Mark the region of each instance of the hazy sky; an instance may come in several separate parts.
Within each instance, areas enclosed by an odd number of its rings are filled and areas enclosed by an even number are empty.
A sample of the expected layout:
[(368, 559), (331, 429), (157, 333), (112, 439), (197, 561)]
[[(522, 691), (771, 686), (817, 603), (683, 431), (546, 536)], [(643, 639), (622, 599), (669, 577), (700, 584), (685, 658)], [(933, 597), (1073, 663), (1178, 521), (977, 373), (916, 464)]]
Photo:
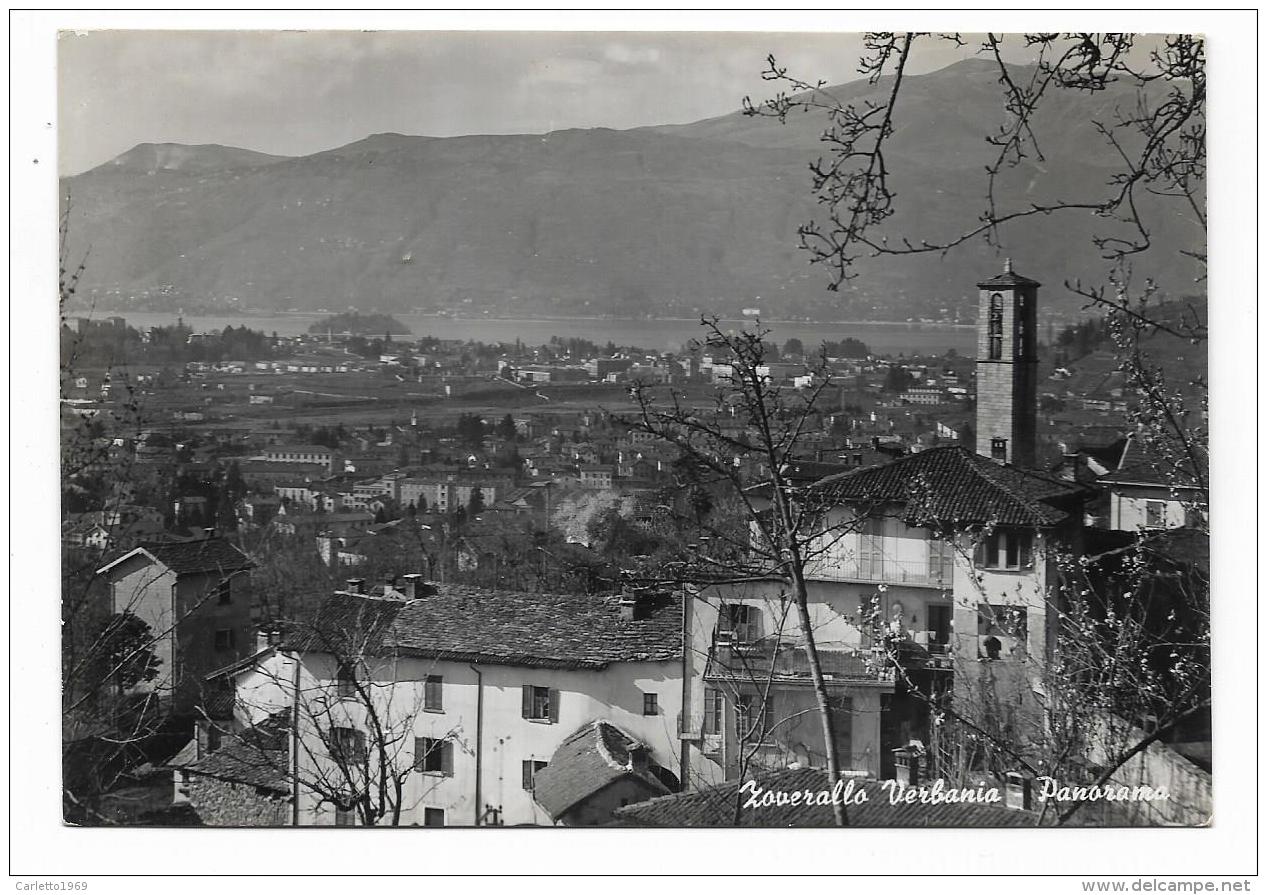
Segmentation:
[[(690, 121), (734, 111), (746, 94), (760, 99), (772, 92), (759, 76), (771, 51), (796, 74), (837, 84), (855, 78), (861, 40), (854, 34), (587, 32), (379, 32), (127, 31), (63, 32), (58, 45), (60, 172), (74, 174), (101, 163), (142, 142), (219, 143), (286, 155), (307, 154), (387, 131), (438, 136), (477, 133), (541, 132), (568, 127), (625, 127)], [(973, 49), (929, 41), (910, 65), (914, 73), (935, 70), (969, 55)]]

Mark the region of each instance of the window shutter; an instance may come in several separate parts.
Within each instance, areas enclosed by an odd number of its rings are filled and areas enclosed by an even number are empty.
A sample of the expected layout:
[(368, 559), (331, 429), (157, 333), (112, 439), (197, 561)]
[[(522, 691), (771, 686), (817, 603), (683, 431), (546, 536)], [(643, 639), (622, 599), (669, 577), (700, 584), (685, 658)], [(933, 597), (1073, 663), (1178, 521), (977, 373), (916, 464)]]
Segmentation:
[(523, 789), (527, 791), (533, 791), (534, 787), (534, 764), (532, 760), (524, 760), (522, 763)]
[(551, 688), (549, 692), (549, 717), (550, 723), (558, 723), (559, 717), (559, 690)]
[(704, 708), (703, 733), (711, 735), (718, 733), (714, 721), (716, 709), (717, 691), (707, 687), (704, 692)]
[(748, 613), (749, 637), (750, 641), (759, 641), (764, 637), (763, 622), (763, 613), (758, 607), (749, 607)]
[(522, 717), (526, 719), (531, 718), (532, 712), (533, 689), (531, 685), (523, 685), (522, 690)]
[(440, 744), (441, 754), (441, 771), (446, 776), (453, 776), (454, 772), (453, 765), (453, 743), (448, 740)]

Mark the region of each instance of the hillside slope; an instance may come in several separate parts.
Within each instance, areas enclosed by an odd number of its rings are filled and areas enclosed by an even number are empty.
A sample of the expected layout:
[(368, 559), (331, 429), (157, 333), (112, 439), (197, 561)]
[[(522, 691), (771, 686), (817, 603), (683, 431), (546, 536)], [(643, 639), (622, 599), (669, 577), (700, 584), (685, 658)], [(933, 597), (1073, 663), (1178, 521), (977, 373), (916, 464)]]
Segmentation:
[[(767, 315), (830, 318), (936, 316), (949, 307), (971, 316), (973, 283), (1011, 254), (1022, 271), (1048, 284), (1045, 301), (1071, 309), (1075, 301), (1057, 287), (1067, 278), (1101, 278), (1103, 265), (1090, 244), (1088, 220), (1054, 216), (1025, 223), (999, 251), (980, 242), (941, 257), (868, 260), (855, 284), (839, 295), (825, 292), (826, 277), (797, 248), (797, 227), (817, 214), (806, 165), (820, 152), (821, 117), (797, 115), (787, 126), (737, 113), (688, 125), (628, 130), (567, 130), (548, 134), (436, 138), (383, 134), (302, 158), (281, 158), (224, 147), (141, 146), (96, 169), (62, 181), (71, 198), (71, 252), (93, 247), (82, 290), (107, 304), (185, 309), (233, 304), (262, 309), (444, 309), (495, 314), (601, 314), (669, 316), (761, 306)], [(892, 231), (936, 239), (970, 224), (980, 211), (986, 134), (998, 123), (998, 88), (979, 63), (969, 62), (910, 81), (890, 151), (902, 205)], [(1105, 115), (1124, 96), (1057, 96), (1039, 133), (1046, 158), (1009, 173), (1005, 194), (1020, 202), (1074, 193), (1107, 180), (1111, 157), (1092, 140), (1088, 118)], [(1177, 252), (1200, 234), (1170, 215), (1154, 221), (1154, 249), (1140, 267), (1169, 290), (1188, 290), (1195, 273)], [(861, 98), (885, 85), (831, 88)]]

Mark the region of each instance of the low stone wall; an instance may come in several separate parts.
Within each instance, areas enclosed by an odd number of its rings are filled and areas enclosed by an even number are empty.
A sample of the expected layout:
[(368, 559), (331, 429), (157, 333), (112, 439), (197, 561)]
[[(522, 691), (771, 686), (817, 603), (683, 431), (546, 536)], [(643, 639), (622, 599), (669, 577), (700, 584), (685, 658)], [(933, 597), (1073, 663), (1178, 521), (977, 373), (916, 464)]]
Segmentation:
[(1146, 785), (1154, 790), (1165, 788), (1168, 798), (1145, 801), (1115, 801), (1103, 800), (1084, 803), (1076, 812), (1073, 824), (1083, 826), (1203, 826), (1212, 822), (1213, 812), (1212, 775), (1164, 744), (1154, 743), (1144, 751), (1132, 757), (1111, 778), (1110, 784), (1132, 788)]
[(1144, 751), (1130, 759), (1114, 777), (1114, 781), (1130, 786), (1146, 784), (1155, 788), (1164, 786), (1169, 794), (1168, 799), (1134, 803), (1131, 822), (1155, 825), (1201, 826), (1212, 822), (1213, 806), (1212, 781), (1211, 775), (1175, 751), (1160, 743), (1154, 743)]
[(208, 826), (249, 827), (287, 826), (291, 824), (291, 809), (289, 797), (281, 793), (246, 784), (232, 783), (214, 778), (194, 774), (189, 778), (189, 801), (203, 823)]

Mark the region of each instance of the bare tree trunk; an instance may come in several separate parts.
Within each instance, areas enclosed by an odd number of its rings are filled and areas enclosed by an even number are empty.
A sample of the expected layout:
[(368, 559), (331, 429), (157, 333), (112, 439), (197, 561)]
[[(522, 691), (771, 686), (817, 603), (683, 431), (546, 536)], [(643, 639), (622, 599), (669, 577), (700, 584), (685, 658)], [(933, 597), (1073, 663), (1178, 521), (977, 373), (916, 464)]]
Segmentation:
[[(794, 569), (795, 602), (800, 623), (805, 634), (805, 650), (818, 706), (824, 741), (828, 775), (832, 788), (840, 778), (840, 762), (835, 734), (835, 722), (831, 712), (831, 708), (808, 612), (806, 586), (799, 569)], [(849, 826), (845, 805), (833, 799), (832, 805), (834, 819), (837, 826)]]
[[(796, 537), (795, 524), (788, 504), (782, 476), (776, 468), (774, 475), (775, 504), (787, 542), (788, 563), (799, 624), (803, 635), (807, 660), (818, 706), (830, 786), (834, 788), (840, 777), (840, 764), (835, 733), (835, 725), (808, 609), (808, 591), (804, 576), (803, 557)], [(833, 820), (837, 826), (849, 826), (845, 804), (832, 799)]]

